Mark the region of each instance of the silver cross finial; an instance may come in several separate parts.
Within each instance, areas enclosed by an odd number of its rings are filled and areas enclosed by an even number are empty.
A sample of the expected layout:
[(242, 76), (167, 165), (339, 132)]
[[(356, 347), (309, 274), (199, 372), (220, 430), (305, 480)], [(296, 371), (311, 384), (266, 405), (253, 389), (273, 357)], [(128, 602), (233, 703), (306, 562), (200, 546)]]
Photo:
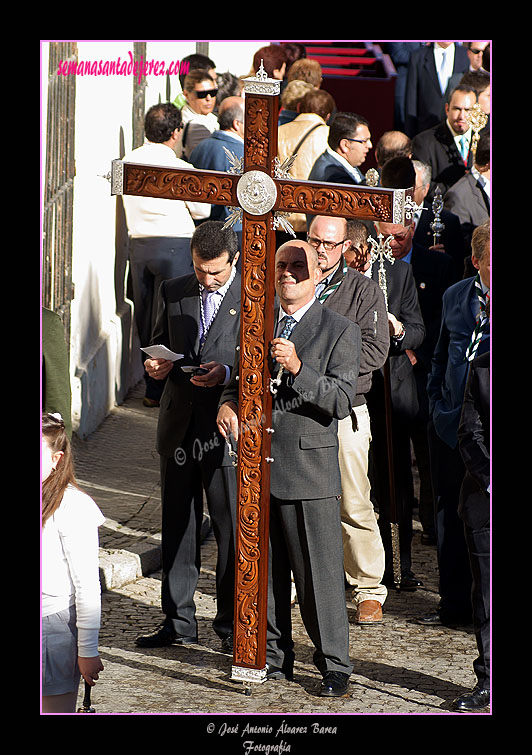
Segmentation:
[(261, 59), (261, 64), (259, 68), (256, 73), (256, 78), (266, 81), (268, 79), (268, 75), (263, 65), (263, 59)]
[(370, 257), (372, 266), (375, 262), (379, 262), (378, 278), (378, 282), (384, 296), (386, 305), (386, 309), (388, 309), (388, 303), (387, 284), (386, 271), (384, 265), (384, 259), (393, 264), (395, 259), (389, 242), (393, 239), (393, 235), (389, 235), (385, 241), (382, 232), (377, 236), (378, 241), (371, 237), (368, 237), (371, 247)]

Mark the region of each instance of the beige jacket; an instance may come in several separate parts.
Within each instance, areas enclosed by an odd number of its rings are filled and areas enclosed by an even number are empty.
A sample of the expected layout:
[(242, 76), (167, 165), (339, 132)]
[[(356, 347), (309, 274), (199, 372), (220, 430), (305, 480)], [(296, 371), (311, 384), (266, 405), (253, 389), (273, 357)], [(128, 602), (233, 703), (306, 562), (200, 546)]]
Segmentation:
[[(321, 124), (318, 128), (314, 129), (305, 140), (301, 147), (290, 171), (291, 177), (295, 179), (307, 180), (315, 161), (326, 150), (329, 129), (324, 120), (317, 113), (302, 113), (292, 121), (278, 127), (278, 155), (281, 163), (287, 158), (291, 156), (301, 138), (317, 123)], [(291, 213), (288, 218), (295, 231), (306, 231), (306, 216), (302, 213)]]

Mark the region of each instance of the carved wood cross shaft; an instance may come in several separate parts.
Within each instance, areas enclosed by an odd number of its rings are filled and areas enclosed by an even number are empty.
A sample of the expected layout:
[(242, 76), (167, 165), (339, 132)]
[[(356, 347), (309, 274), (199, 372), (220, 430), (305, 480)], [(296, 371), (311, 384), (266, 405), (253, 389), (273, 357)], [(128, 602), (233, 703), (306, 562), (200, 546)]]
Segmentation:
[(262, 68), (256, 76), (245, 80), (245, 128), (243, 174), (143, 165), (113, 160), (111, 175), (111, 195), (123, 194), (210, 203), (242, 208), (242, 276), (239, 403), (239, 426), (247, 432), (240, 432), (237, 473), (238, 477), (234, 641), (232, 677), (247, 684), (265, 680), (268, 559), (271, 425), (272, 401), (267, 353), (273, 335), (274, 295), (275, 213), (302, 213), (407, 224), (411, 222), (413, 189), (395, 190), (372, 187), (301, 181), (279, 177), (277, 154), (277, 139), (280, 81), (267, 78)]

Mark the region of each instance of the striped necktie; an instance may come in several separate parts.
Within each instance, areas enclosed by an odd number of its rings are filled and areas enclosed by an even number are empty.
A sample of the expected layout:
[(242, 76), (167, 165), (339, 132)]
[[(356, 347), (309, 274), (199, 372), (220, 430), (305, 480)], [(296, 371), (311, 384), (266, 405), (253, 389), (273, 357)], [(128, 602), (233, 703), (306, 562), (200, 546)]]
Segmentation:
[(477, 275), (474, 283), (479, 303), (479, 312), (474, 331), (473, 331), (470, 343), (466, 350), (465, 357), (468, 362), (474, 359), (476, 352), (489, 323), (489, 318), (487, 312), (487, 304), (489, 300), (489, 291), (484, 295), (479, 275)]
[[(342, 278), (333, 284), (329, 284), (325, 285), (321, 291), (316, 291), (318, 300), (322, 303), (332, 294), (333, 294), (343, 281), (346, 274), (348, 267), (345, 258), (343, 258), (343, 263)], [(315, 288), (318, 289), (318, 287)]]

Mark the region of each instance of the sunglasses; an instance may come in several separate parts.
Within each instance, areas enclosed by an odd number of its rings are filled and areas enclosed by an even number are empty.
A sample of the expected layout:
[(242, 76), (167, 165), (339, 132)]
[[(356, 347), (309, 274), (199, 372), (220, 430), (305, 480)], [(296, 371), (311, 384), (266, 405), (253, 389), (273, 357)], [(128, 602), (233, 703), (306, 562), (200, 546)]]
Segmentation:
[(214, 98), (217, 94), (218, 90), (217, 88), (214, 89), (197, 91), (195, 90), (194, 92), (197, 98), (200, 99), (206, 98), (209, 95)]

